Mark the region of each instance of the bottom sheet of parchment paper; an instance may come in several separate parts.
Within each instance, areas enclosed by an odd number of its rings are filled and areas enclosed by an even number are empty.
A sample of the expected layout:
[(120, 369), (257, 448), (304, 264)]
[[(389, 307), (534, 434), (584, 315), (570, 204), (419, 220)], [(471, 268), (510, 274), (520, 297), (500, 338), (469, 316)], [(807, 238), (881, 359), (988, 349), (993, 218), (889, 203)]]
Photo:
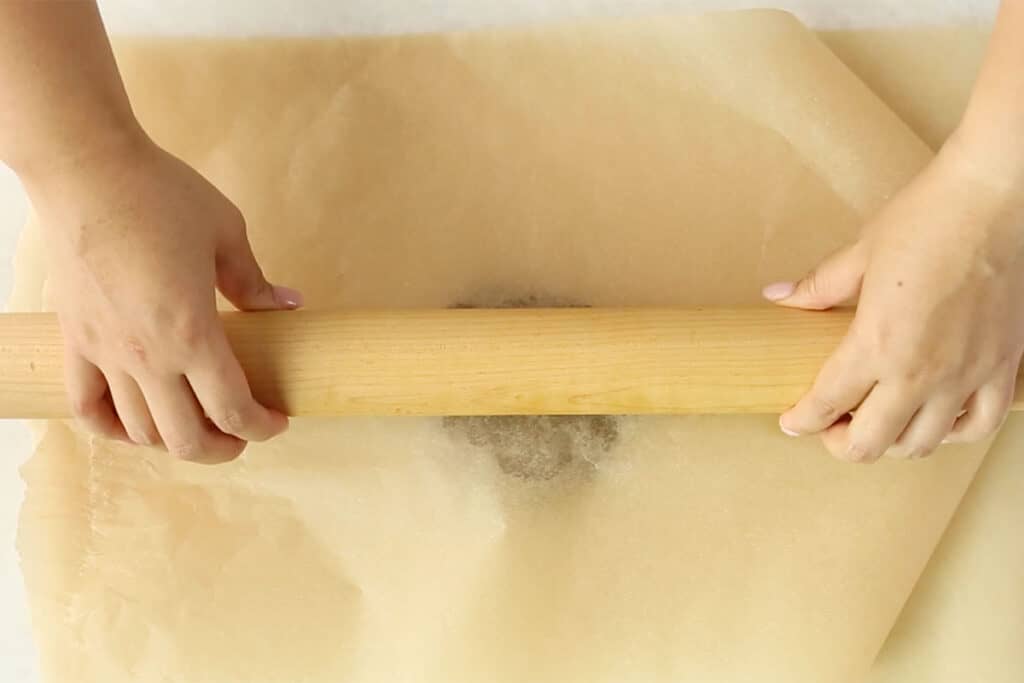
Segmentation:
[[(54, 681), (522, 681), (857, 681), (867, 674), (983, 459), (987, 447), (951, 448), (924, 462), (855, 467), (830, 460), (815, 441), (780, 436), (773, 417), (594, 418), (296, 420), (285, 438), (251, 448), (234, 464), (212, 468), (174, 461), (158, 453), (91, 440), (62, 423), (49, 423), (24, 473), (28, 486), (19, 539), (45, 678)], [(927, 146), (814, 36), (781, 12), (749, 12), (457, 35), (321, 41), (125, 41), (117, 51), (136, 110), (156, 139), (204, 172), (244, 209), (257, 255), (273, 280), (302, 288), (311, 306), (752, 304), (763, 282), (797, 275), (856, 234), (862, 221), (931, 157)], [(17, 303), (31, 309), (45, 302), (38, 236), (30, 227), (22, 251)]]

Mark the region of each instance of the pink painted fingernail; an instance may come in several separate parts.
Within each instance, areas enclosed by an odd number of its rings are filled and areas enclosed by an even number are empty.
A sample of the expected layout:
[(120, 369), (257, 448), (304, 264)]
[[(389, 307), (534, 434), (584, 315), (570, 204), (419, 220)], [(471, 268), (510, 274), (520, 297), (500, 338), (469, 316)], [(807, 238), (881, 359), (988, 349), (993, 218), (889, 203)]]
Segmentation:
[(780, 301), (789, 297), (794, 293), (796, 287), (795, 283), (789, 282), (778, 282), (764, 286), (762, 293), (765, 298), (772, 302)]
[(294, 289), (282, 286), (275, 285), (273, 289), (275, 301), (284, 308), (295, 309), (302, 307), (304, 302), (304, 297), (300, 292)]
[(782, 432), (786, 435), (792, 437), (797, 437), (801, 436), (800, 433), (787, 428), (780, 419), (779, 423), (779, 427)]

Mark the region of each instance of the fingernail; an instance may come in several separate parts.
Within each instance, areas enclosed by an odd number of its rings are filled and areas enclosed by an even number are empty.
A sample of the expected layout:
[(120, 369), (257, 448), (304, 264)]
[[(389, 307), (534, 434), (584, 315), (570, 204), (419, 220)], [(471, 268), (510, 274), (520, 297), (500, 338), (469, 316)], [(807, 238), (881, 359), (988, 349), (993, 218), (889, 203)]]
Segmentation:
[(300, 292), (294, 289), (282, 286), (275, 285), (273, 288), (274, 298), (277, 303), (283, 307), (291, 309), (296, 309), (301, 307), (304, 302), (304, 297)]
[(287, 415), (281, 412), (274, 410), (268, 411), (273, 415), (275, 419), (279, 421), (279, 429), (278, 433), (282, 433), (288, 429), (290, 425), (290, 421)]
[(779, 427), (782, 432), (786, 435), (792, 437), (799, 437), (801, 434), (788, 428), (781, 422), (781, 418), (779, 422)]
[(764, 287), (762, 291), (763, 296), (770, 301), (779, 301), (789, 297), (795, 292), (795, 283), (791, 282), (777, 282)]

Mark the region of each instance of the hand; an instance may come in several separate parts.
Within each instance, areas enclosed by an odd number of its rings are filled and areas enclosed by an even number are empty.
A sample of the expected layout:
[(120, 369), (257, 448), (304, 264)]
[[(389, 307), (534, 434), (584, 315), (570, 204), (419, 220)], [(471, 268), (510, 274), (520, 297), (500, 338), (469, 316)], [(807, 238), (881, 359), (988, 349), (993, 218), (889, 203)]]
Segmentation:
[(242, 370), (230, 348), (216, 310), (215, 287), (242, 310), (290, 309), (302, 305), (299, 293), (267, 283), (248, 244), (244, 219), (237, 208), (192, 168), (145, 139), (131, 139), (84, 157), (73, 168), (55, 177), (35, 180), (28, 188), (47, 239), (51, 278), (66, 348), (66, 383), (74, 413), (92, 432), (145, 445), (162, 446), (179, 458), (208, 462), (228, 461), (240, 454), (248, 441), (263, 441), (287, 429), (287, 417), (254, 401)]
[(977, 441), (998, 431), (1009, 409), (1024, 345), (1024, 192), (996, 178), (983, 158), (954, 140), (865, 227), (861, 240), (829, 258), (797, 284), (779, 283), (765, 287), (765, 297), (781, 305), (807, 309), (828, 309), (860, 294), (858, 309), (848, 334), (821, 370), (811, 390), (779, 420), (782, 430), (791, 435), (820, 434), (830, 453), (849, 461), (872, 462), (884, 454), (915, 459), (930, 454), (943, 442)]

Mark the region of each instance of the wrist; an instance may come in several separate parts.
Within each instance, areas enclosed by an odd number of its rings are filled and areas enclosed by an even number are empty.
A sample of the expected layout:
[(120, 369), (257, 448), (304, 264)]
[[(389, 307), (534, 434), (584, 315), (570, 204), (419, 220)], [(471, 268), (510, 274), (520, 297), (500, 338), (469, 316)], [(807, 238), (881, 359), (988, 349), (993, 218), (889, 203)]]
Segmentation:
[(63, 192), (87, 182), (92, 178), (110, 168), (122, 165), (137, 157), (153, 144), (139, 124), (132, 119), (72, 134), (64, 133), (70, 142), (49, 148), (45, 146), (29, 156), (24, 163), (12, 166), (33, 201), (50, 196), (55, 192)]
[(990, 268), (998, 271), (1010, 267), (1017, 268), (1024, 251), (1024, 155), (1019, 155), (1012, 144), (1000, 147), (998, 138), (981, 129), (961, 125), (945, 143), (934, 161), (934, 169), (944, 180), (945, 194), (938, 199), (949, 204), (943, 208), (953, 216), (957, 232), (949, 237), (951, 242), (968, 251), (975, 250)]
[(986, 117), (969, 110), (957, 128), (945, 143), (939, 153), (939, 158), (949, 158), (970, 173), (971, 178), (1010, 200), (1024, 196), (1024, 127), (1008, 125), (998, 125), (999, 118)]

